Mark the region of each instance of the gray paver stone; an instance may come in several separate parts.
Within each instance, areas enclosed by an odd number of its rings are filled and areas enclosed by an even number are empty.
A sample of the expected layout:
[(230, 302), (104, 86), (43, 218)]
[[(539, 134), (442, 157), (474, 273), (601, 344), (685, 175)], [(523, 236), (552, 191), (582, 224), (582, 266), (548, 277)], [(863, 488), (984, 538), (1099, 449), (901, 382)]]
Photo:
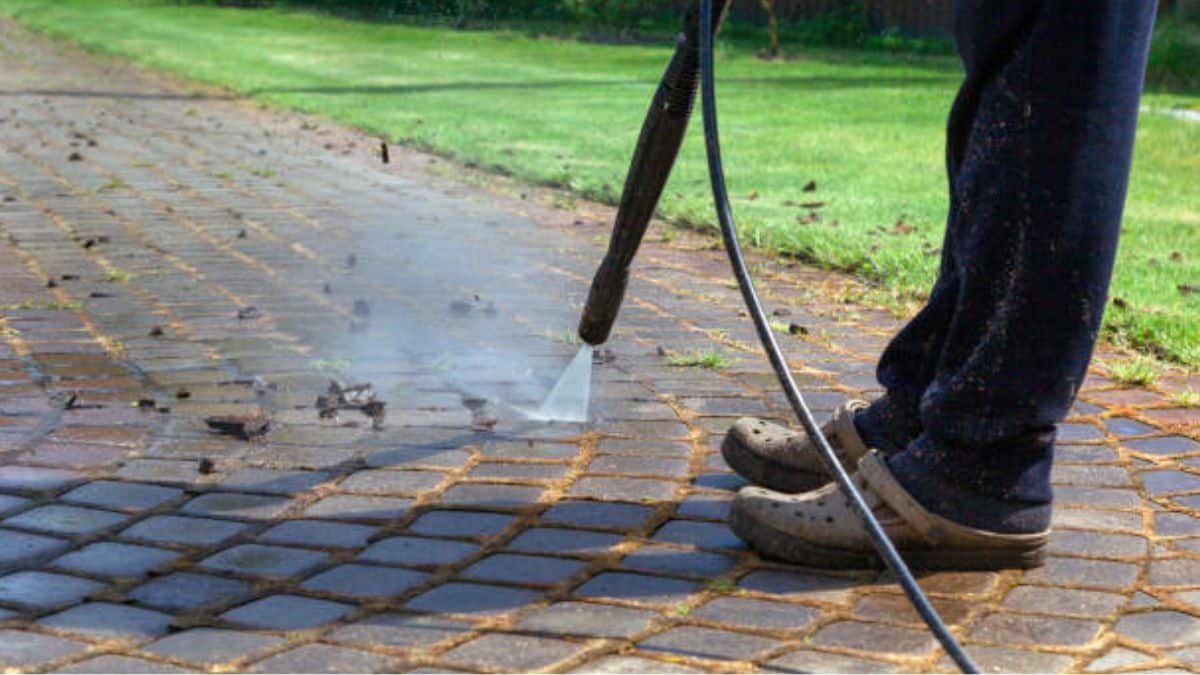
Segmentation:
[(82, 643), (52, 636), (17, 630), (0, 630), (0, 664), (7, 668), (30, 669), (40, 664), (83, 652), (89, 647)]
[[(880, 593), (864, 595), (852, 610), (855, 617), (871, 620), (924, 625), (922, 620), (904, 594)], [(960, 624), (970, 616), (972, 608), (978, 604), (969, 600), (951, 599), (934, 596), (929, 600), (946, 624), (953, 627)]]
[(529, 459), (565, 460), (574, 458), (579, 452), (579, 448), (574, 444), (522, 442), (517, 441), (515, 442), (498, 442), (488, 443), (484, 448), (484, 454), (493, 457)]
[(1085, 445), (1057, 445), (1055, 449), (1055, 463), (1072, 462), (1113, 462), (1119, 459), (1118, 455), (1114, 449), (1103, 446)]
[(1131, 480), (1128, 473), (1123, 467), (1102, 465), (1080, 465), (1060, 464), (1053, 468), (1051, 478), (1053, 483), (1081, 486), (1106, 487), (1127, 487), (1131, 485)]
[(1090, 424), (1058, 424), (1058, 439), (1064, 443), (1077, 443), (1083, 441), (1090, 441), (1101, 440), (1103, 437), (1103, 432), (1096, 427)]
[(749, 661), (756, 659), (759, 655), (780, 645), (779, 641), (752, 635), (714, 629), (688, 626), (671, 629), (653, 636), (639, 643), (638, 647), (643, 650), (665, 652), (684, 657), (717, 660)]
[(69, 632), (85, 634), (95, 637), (133, 639), (148, 639), (165, 633), (172, 620), (170, 615), (126, 605), (122, 605), (104, 602), (93, 602), (80, 605), (43, 619), (39, 623)]
[(1200, 442), (1181, 436), (1165, 436), (1155, 438), (1129, 441), (1125, 441), (1121, 444), (1137, 452), (1156, 455), (1173, 455), (1198, 452), (1200, 448)]
[(1193, 492), (1200, 491), (1200, 475), (1171, 470), (1142, 471), (1137, 475), (1142, 481), (1147, 492), (1154, 496), (1177, 493)]
[(896, 672), (896, 666), (885, 662), (864, 659), (845, 655), (804, 649), (789, 653), (770, 661), (766, 665), (767, 672), (802, 673), (887, 673)]
[(561, 464), (524, 464), (497, 462), (481, 463), (470, 472), (469, 477), (473, 479), (508, 479), (534, 481), (543, 480), (555, 480), (565, 476), (569, 469), (569, 465)]
[(1131, 587), (1136, 580), (1139, 572), (1137, 564), (1061, 557), (1047, 557), (1046, 566), (1026, 572), (1025, 580), (1055, 584), (1069, 584), (1105, 590), (1117, 590)]
[(798, 631), (805, 627), (821, 613), (817, 610), (801, 605), (746, 598), (725, 597), (716, 599), (691, 612), (691, 617), (726, 624), (733, 624), (753, 627), (758, 629), (784, 631)]
[(1189, 536), (1200, 535), (1200, 519), (1181, 513), (1160, 513), (1155, 513), (1154, 531), (1160, 536), (1166, 537), (1177, 536)]
[(177, 498), (184, 493), (181, 489), (154, 485), (113, 481), (93, 481), (74, 489), (63, 496), (62, 500), (106, 508), (122, 510), (143, 510), (150, 509)]
[(246, 582), (212, 576), (180, 572), (176, 572), (166, 576), (154, 579), (128, 592), (129, 597), (149, 606), (173, 610), (186, 610), (229, 603), (239, 600), (250, 594), (251, 586)]
[(56, 538), (2, 529), (0, 529), (0, 567), (8, 568), (27, 563), (34, 559), (52, 555), (66, 548), (70, 543)]
[(41, 608), (51, 608), (79, 601), (83, 598), (104, 588), (103, 584), (77, 577), (34, 571), (20, 571), (0, 577), (0, 600), (12, 604)]
[(276, 546), (266, 546), (254, 544), (246, 544), (227, 549), (204, 560), (200, 566), (209, 569), (245, 575), (267, 577), (291, 577), (301, 575), (313, 570), (322, 565), (329, 558), (326, 554), (308, 550)]
[(210, 665), (225, 663), (246, 658), (284, 642), (282, 638), (257, 633), (208, 628), (195, 628), (168, 636), (142, 648), (146, 652), (197, 664)]
[(9, 495), (0, 494), (0, 516), (7, 515), (22, 508), (32, 502), (30, 499)]
[(678, 514), (683, 517), (713, 520), (727, 522), (733, 498), (724, 493), (697, 492), (688, 496), (678, 507)]
[(1092, 661), (1084, 671), (1089, 672), (1102, 672), (1134, 666), (1156, 660), (1151, 656), (1144, 653), (1120, 647), (1116, 647), (1100, 658)]
[(378, 528), (369, 526), (313, 520), (293, 520), (276, 525), (259, 536), (260, 540), (273, 543), (291, 544), (327, 548), (359, 548), (367, 545), (370, 536), (377, 532)]
[(463, 542), (400, 536), (382, 540), (372, 545), (360, 554), (358, 560), (409, 566), (436, 566), (452, 564), (475, 552), (479, 547)]
[(624, 539), (620, 536), (604, 533), (553, 528), (532, 528), (523, 532), (507, 545), (509, 549), (516, 551), (578, 556), (591, 556), (603, 554)]
[(1147, 550), (1147, 541), (1141, 536), (1077, 531), (1052, 531), (1046, 549), (1048, 554), (1061, 555), (1100, 556), (1114, 558), (1138, 558), (1144, 556)]
[(1116, 634), (1144, 643), (1154, 645), (1163, 645), (1186, 644), (1200, 642), (1200, 619), (1181, 612), (1168, 610), (1151, 612), (1124, 616), (1117, 622), (1113, 629)]
[(991, 613), (977, 623), (971, 633), (971, 639), (1005, 645), (1038, 645), (1079, 646), (1088, 643), (1098, 635), (1101, 628), (1100, 624), (1094, 621), (1077, 619), (1001, 613)]
[[(1073, 663), (1074, 658), (1064, 655), (1022, 650), (1003, 647), (976, 645), (969, 645), (964, 648), (984, 673), (1055, 673), (1068, 671)], [(936, 666), (938, 672), (961, 672), (956, 665), (946, 657), (941, 657)]]
[(582, 602), (560, 602), (532, 612), (519, 623), (519, 629), (553, 634), (624, 638), (628, 638), (646, 629), (657, 614), (651, 611)]
[(653, 508), (645, 506), (608, 502), (559, 501), (542, 514), (542, 521), (586, 527), (611, 528), (626, 530), (637, 527), (646, 521), (654, 512)]
[(104, 655), (76, 663), (56, 671), (62, 673), (80, 673), (109, 674), (113, 673), (132, 674), (179, 673), (194, 672), (169, 664), (125, 656), (109, 655)]
[(598, 575), (576, 589), (575, 595), (582, 597), (603, 597), (659, 605), (672, 605), (677, 604), (699, 589), (699, 584), (683, 580), (620, 572), (608, 572)]
[(707, 578), (719, 575), (729, 570), (737, 561), (732, 557), (711, 552), (684, 550), (663, 546), (645, 545), (622, 559), (620, 566), (634, 570), (654, 572), (671, 575), (681, 575)]
[(1141, 498), (1137, 491), (1132, 489), (1105, 488), (1077, 486), (1056, 485), (1054, 491), (1056, 505), (1066, 507), (1089, 509), (1114, 509), (1133, 510), (1141, 507)]
[(261, 673), (333, 673), (356, 672), (397, 672), (402, 670), (395, 665), (395, 659), (377, 654), (340, 647), (320, 644), (312, 644), (299, 647), (273, 656), (258, 663), (252, 668), (252, 672)]
[(200, 516), (257, 520), (267, 520), (277, 517), (290, 506), (291, 500), (285, 497), (256, 495), (236, 493), (209, 493), (196, 497), (185, 504), (179, 509), (183, 513)]
[[(406, 468), (429, 467), (441, 467), (456, 468), (467, 462), (471, 456), (469, 452), (458, 450), (445, 450), (434, 452), (418, 448), (404, 448), (400, 449), (380, 451), (367, 456), (366, 465), (373, 467)], [(567, 446), (573, 450), (575, 446)]]
[(295, 471), (272, 469), (246, 468), (235, 471), (220, 483), (223, 487), (239, 489), (247, 491), (275, 494), (294, 494), (307, 491), (331, 479), (332, 475), (324, 472), (306, 471)]
[(116, 476), (130, 480), (154, 482), (158, 481), (188, 484), (193, 483), (201, 477), (197, 461), (187, 460), (135, 459), (127, 462), (117, 471)]
[(528, 590), (468, 583), (455, 582), (444, 584), (424, 593), (407, 603), (406, 607), (412, 610), (435, 613), (492, 615), (504, 613), (527, 606), (541, 598), (539, 593)]
[(111, 512), (57, 504), (52, 504), (30, 510), (5, 520), (5, 524), (26, 529), (37, 530), (53, 534), (70, 535), (91, 534), (114, 526), (126, 520), (127, 516)]
[(427, 648), (450, 638), (458, 636), (470, 629), (470, 625), (440, 618), (420, 615), (394, 614), (383, 614), (372, 616), (350, 625), (339, 628), (330, 635), (331, 640), (348, 644), (381, 645), (394, 648)]
[(388, 521), (398, 519), (407, 513), (412, 503), (409, 499), (372, 496), (336, 495), (321, 500), (308, 508), (305, 512), (305, 516), (350, 520), (384, 520)]
[(199, 546), (212, 546), (227, 540), (246, 530), (249, 526), (241, 523), (204, 518), (165, 516), (152, 517), (137, 523), (122, 532), (122, 536), (152, 542)]
[(444, 480), (446, 474), (420, 471), (404, 471), (375, 469), (358, 471), (339, 484), (338, 487), (342, 492), (403, 496), (414, 496), (433, 489)]
[(1051, 614), (1076, 615), (1101, 618), (1114, 614), (1127, 601), (1123, 595), (1103, 592), (1028, 586), (1021, 586), (1014, 589), (1005, 597), (1004, 606), (1014, 610)]
[(694, 545), (699, 548), (720, 549), (746, 549), (745, 543), (725, 524), (697, 522), (680, 520), (674, 520), (665, 524), (655, 532), (652, 538), (657, 541)]
[(1135, 436), (1148, 434), (1156, 431), (1155, 427), (1142, 423), (1132, 419), (1120, 417), (1115, 417), (1104, 420), (1104, 424), (1110, 433), (1121, 436)]
[(408, 529), (414, 533), (448, 537), (482, 538), (497, 534), (502, 531), (516, 519), (512, 516), (482, 512), (458, 511), (434, 511), (423, 514)]
[(1191, 586), (1200, 583), (1200, 561), (1186, 558), (1174, 558), (1172, 559), (1153, 559), (1149, 564), (1148, 584), (1152, 586)]
[(1052, 515), (1052, 527), (1057, 528), (1069, 529), (1073, 528), (1095, 530), (1119, 530), (1136, 532), (1142, 530), (1142, 519), (1139, 513), (1134, 512), (1103, 510), (1090, 510), (1059, 508)]
[(571, 496), (589, 497), (600, 500), (637, 503), (648, 499), (663, 501), (671, 499), (678, 488), (678, 484), (668, 481), (651, 479), (603, 477), (592, 476), (582, 478), (573, 485), (568, 492)]
[(745, 486), (749, 484), (747, 480), (737, 474), (729, 473), (707, 473), (697, 477), (694, 481), (694, 485), (699, 487), (722, 491), (729, 493), (735, 493)]
[(600, 453), (611, 454), (625, 454), (639, 457), (652, 456), (663, 456), (687, 458), (692, 450), (687, 443), (664, 441), (648, 441), (613, 438), (606, 438), (601, 440), (598, 448)]
[(222, 614), (221, 618), (227, 621), (256, 628), (280, 630), (298, 630), (312, 628), (330, 623), (339, 619), (354, 609), (345, 604), (293, 595), (280, 594), (270, 596), (230, 610)]
[(82, 475), (77, 472), (59, 469), (12, 465), (0, 466), (0, 491), (37, 492), (53, 491), (82, 480)]
[(754, 572), (742, 578), (738, 584), (741, 588), (767, 593), (783, 595), (793, 598), (800, 598), (834, 602), (841, 602), (847, 599), (855, 584), (853, 579), (822, 575), (799, 571), (762, 570)]
[(478, 669), (501, 670), (507, 672), (526, 672), (544, 668), (574, 655), (583, 649), (583, 645), (550, 638), (518, 635), (488, 634), (459, 646), (444, 654), (442, 658), (450, 663)]
[(537, 487), (489, 483), (458, 483), (441, 494), (439, 499), (440, 503), (485, 509), (521, 509), (536, 503), (543, 493), (543, 488)]
[(927, 630), (904, 628), (880, 624), (851, 621), (842, 621), (827, 626), (818, 631), (813, 640), (814, 644), (833, 647), (841, 647), (860, 651), (906, 655), (924, 655), (936, 646), (936, 642)]
[(618, 455), (599, 455), (589, 465), (587, 469), (589, 473), (603, 474), (607, 473), (640, 476), (676, 476), (685, 475), (687, 468), (687, 461), (683, 459), (675, 459)]
[(396, 595), (422, 583), (428, 578), (427, 574), (410, 570), (368, 565), (346, 564), (321, 573), (309, 579), (303, 584), (304, 588), (360, 598), (384, 598)]
[(506, 554), (496, 554), (483, 559), (469, 567), (461, 573), (463, 577), (482, 580), (548, 585), (556, 583), (571, 576), (587, 566), (581, 561), (547, 557)]

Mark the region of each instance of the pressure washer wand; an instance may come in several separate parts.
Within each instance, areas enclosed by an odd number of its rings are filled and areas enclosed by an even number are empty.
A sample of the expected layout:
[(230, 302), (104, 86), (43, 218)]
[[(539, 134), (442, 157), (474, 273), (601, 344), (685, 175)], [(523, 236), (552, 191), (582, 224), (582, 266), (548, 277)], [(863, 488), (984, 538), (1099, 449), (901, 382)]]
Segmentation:
[[(677, 47), (652, 101), (640, 134), (614, 225), (608, 250), (595, 275), (577, 332), (585, 343), (595, 346), (607, 341), (623, 300), (629, 277), (629, 269), (656, 208), (681, 146), (693, 109), (699, 82), (700, 50), (700, 13), (698, 5), (693, 5), (686, 16), (684, 28), (677, 38)], [(713, 35), (718, 30), (728, 5), (728, 0), (715, 0), (711, 28)]]

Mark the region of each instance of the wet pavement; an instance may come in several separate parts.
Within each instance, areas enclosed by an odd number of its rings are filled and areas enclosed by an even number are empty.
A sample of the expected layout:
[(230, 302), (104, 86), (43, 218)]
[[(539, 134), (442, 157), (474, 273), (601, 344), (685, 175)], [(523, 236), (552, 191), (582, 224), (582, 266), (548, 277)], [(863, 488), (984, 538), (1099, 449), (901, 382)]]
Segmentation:
[[(374, 154), (378, 140), (310, 118), (277, 112), (57, 46), (5, 22), (0, 31), (0, 449), (0, 667), (30, 671), (95, 672), (255, 671), (944, 672), (950, 666), (887, 574), (815, 572), (759, 560), (722, 523), (738, 485), (716, 451), (722, 431), (740, 414), (788, 419), (718, 251), (698, 237), (647, 243), (608, 356), (595, 365), (591, 424), (536, 424), (519, 413), (536, 405), (577, 349), (569, 334), (607, 231), (605, 208), (554, 209), (546, 193), (502, 181), (489, 190), (472, 171), (394, 147), (387, 167)], [(989, 670), (1110, 672), (1196, 670), (1200, 655), (1200, 431), (1198, 410), (1173, 407), (1167, 393), (1197, 383), (1167, 378), (1155, 390), (1123, 389), (1093, 373), (1063, 431), (1055, 478), (1059, 504), (1048, 566), (1032, 572), (926, 574), (921, 583), (973, 655)], [(791, 361), (822, 415), (848, 396), (874, 395), (873, 361), (898, 319), (844, 302), (846, 281), (800, 265), (758, 263), (767, 293)], [(387, 410), (381, 429), (355, 409), (323, 417), (314, 402), (332, 380), (373, 383)], [(270, 431), (250, 440), (213, 433), (204, 418), (217, 415), (266, 415)], [(702, 350), (723, 353), (729, 364), (717, 370), (673, 365), (672, 357)]]

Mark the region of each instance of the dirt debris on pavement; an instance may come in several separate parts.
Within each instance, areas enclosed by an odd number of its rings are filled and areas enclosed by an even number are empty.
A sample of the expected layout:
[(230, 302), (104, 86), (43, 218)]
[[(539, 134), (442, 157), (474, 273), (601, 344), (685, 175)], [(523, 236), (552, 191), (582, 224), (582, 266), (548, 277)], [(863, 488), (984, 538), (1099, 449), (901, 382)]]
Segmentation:
[(219, 433), (236, 437), (249, 441), (261, 438), (270, 430), (270, 420), (268, 416), (261, 412), (240, 415), (222, 415), (205, 417), (205, 422), (209, 428)]
[(489, 399), (481, 396), (465, 395), (462, 398), (462, 405), (467, 408), (470, 413), (472, 418), (471, 423), (472, 430), (482, 432), (491, 432), (499, 422), (499, 418), (493, 413), (489, 411)]
[(335, 380), (331, 380), (328, 390), (316, 398), (316, 408), (321, 419), (336, 419), (341, 410), (357, 410), (370, 419), (375, 430), (382, 429), (386, 416), (386, 402), (377, 399), (373, 384), (367, 383), (346, 386)]

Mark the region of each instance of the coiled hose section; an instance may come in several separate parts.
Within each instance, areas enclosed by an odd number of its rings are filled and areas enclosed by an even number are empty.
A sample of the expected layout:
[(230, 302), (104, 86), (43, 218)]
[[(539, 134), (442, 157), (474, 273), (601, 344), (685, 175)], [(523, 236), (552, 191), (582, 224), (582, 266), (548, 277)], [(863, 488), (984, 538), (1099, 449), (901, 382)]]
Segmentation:
[(699, 25), (701, 93), (706, 150), (712, 189), (722, 237), (743, 297), (765, 351), (779, 379), (788, 400), (809, 437), (814, 439), (825, 464), (842, 490), (848, 495), (881, 558), (896, 577), (913, 606), (949, 655), (964, 673), (979, 673), (978, 667), (954, 637), (922, 591), (905, 563), (866, 503), (822, 433), (801, 395), (770, 327), (746, 266), (736, 231), (726, 186), (720, 148), (715, 89), (713, 10), (713, 0), (700, 0), (701, 8)]

